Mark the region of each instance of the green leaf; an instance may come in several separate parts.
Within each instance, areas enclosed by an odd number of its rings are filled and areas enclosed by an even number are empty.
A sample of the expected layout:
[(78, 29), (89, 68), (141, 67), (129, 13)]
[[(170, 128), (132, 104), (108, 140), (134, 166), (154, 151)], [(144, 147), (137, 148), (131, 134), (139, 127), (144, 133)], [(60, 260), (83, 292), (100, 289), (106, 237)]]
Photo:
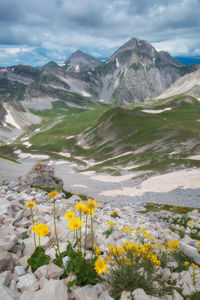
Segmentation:
[(50, 256), (46, 255), (45, 254), (45, 250), (41, 247), (37, 247), (31, 256), (27, 261), (28, 264), (31, 268), (33, 273), (41, 266), (49, 264), (50, 260)]

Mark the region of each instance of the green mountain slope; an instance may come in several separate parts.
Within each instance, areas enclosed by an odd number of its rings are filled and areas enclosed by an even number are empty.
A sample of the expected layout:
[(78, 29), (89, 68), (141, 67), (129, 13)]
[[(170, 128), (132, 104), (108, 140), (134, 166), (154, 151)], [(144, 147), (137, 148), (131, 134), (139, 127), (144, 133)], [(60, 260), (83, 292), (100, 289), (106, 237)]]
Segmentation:
[(133, 170), (159, 171), (160, 172), (182, 167), (199, 166), (200, 162), (196, 160), (189, 159), (189, 156), (199, 154), (200, 148), (200, 142), (199, 138), (200, 128), (200, 102), (193, 97), (182, 95), (162, 100), (158, 100), (145, 106), (138, 106), (127, 109), (120, 107), (116, 107), (104, 113), (102, 117), (98, 120), (97, 124), (86, 130), (79, 137), (81, 143), (78, 143), (83, 146), (82, 150), (86, 159), (93, 158), (99, 163), (89, 168), (92, 170), (102, 171), (109, 167), (114, 171), (115, 167), (123, 166), (140, 165)]

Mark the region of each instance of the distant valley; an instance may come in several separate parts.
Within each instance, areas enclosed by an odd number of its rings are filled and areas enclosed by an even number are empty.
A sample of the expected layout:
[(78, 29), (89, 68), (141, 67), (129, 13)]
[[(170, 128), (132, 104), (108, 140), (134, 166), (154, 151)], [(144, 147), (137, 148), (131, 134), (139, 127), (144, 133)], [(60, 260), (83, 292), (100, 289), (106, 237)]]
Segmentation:
[(40, 68), (19, 65), (0, 69), (0, 154), (2, 158), (16, 160), (40, 154), (44, 155), (42, 159), (65, 160), (74, 163), (77, 172), (92, 171), (114, 175), (125, 175), (135, 171), (139, 178), (169, 171), (200, 166), (199, 156), (200, 150), (199, 134), (200, 130), (200, 69), (198, 63), (186, 66), (174, 59), (166, 52), (158, 52), (146, 41), (133, 38), (121, 47), (106, 61), (102, 62), (78, 50), (61, 65), (51, 62)]

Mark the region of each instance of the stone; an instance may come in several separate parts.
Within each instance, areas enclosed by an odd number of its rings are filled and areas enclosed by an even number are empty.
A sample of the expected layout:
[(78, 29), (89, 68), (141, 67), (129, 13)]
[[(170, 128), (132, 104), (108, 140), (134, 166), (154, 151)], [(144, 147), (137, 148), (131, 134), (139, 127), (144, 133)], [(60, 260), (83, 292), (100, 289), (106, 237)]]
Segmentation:
[(37, 281), (35, 276), (32, 274), (25, 274), (27, 275), (23, 275), (19, 277), (18, 276), (18, 281), (19, 280), (16, 286), (18, 290), (22, 291), (22, 292), (26, 290), (30, 291), (34, 291), (33, 292), (38, 290), (39, 289), (39, 285)]
[(196, 290), (193, 285), (187, 284), (185, 283), (182, 288), (183, 288), (182, 293), (183, 296), (189, 296), (193, 294)]
[(180, 245), (182, 249), (184, 254), (189, 257), (192, 258), (197, 265), (200, 265), (200, 254), (199, 254), (197, 249), (191, 246), (186, 244), (187, 243), (181, 242), (180, 241)]
[(9, 212), (10, 205), (11, 205), (10, 201), (5, 198), (0, 198), (0, 214), (8, 214)]
[(63, 280), (54, 280), (52, 279), (44, 283), (44, 285), (42, 289), (34, 293), (29, 291), (25, 291), (22, 295), (20, 299), (21, 300), (25, 300), (29, 299), (34, 300), (68, 300), (68, 297), (67, 288)]
[(168, 262), (166, 266), (169, 268), (176, 269), (178, 267), (178, 263), (175, 261), (173, 262)]
[(152, 296), (147, 295), (143, 289), (137, 288), (139, 289), (135, 289), (132, 293), (133, 298), (134, 296), (134, 300), (160, 300), (160, 298)]
[(121, 295), (121, 296), (120, 300), (129, 300), (131, 296), (131, 292), (127, 291), (123, 291)]
[(12, 275), (10, 271), (5, 271), (1, 273), (0, 276), (0, 281), (3, 285), (8, 286), (10, 283), (12, 279)]
[(173, 290), (173, 300), (183, 300), (183, 297), (175, 290)]
[(1, 248), (0, 250), (0, 272), (7, 270), (8, 270), (11, 264), (11, 254), (9, 252), (5, 251), (4, 252)]
[(16, 235), (9, 235), (3, 238), (0, 238), (0, 248), (6, 251), (8, 251), (12, 249), (12, 248), (15, 244), (17, 240), (17, 239)]
[(5, 300), (15, 300), (14, 297), (14, 296), (9, 289), (0, 282), (0, 299)]
[(162, 276), (162, 280), (165, 281), (169, 280), (171, 276), (171, 273), (169, 268), (164, 268), (163, 271)]
[(19, 276), (25, 275), (25, 271), (23, 266), (16, 266), (15, 269), (15, 273)]
[[(86, 244), (86, 250), (91, 250), (92, 248), (92, 233), (90, 232), (87, 233)], [(97, 244), (97, 239), (94, 231), (93, 234), (93, 243), (96, 244)]]
[(62, 268), (61, 268), (53, 263), (50, 263), (50, 264), (43, 266), (42, 266), (36, 270), (36, 272), (34, 273), (37, 278), (40, 279), (43, 277), (47, 278), (48, 279), (59, 279), (62, 274), (64, 273), (64, 269)]
[(75, 298), (77, 300), (113, 300), (107, 293), (108, 292), (102, 291), (99, 287), (99, 286), (86, 285), (86, 286), (78, 288), (73, 291), (73, 295)]
[[(34, 240), (33, 232), (30, 237), (26, 239), (23, 240), (25, 248), (24, 247), (23, 255), (26, 256), (31, 256), (35, 249)], [(42, 237), (40, 240), (40, 245), (45, 249), (46, 249), (50, 246), (50, 242), (48, 237)], [(36, 237), (36, 242), (37, 240), (37, 235)]]
[(24, 256), (20, 258), (19, 257), (19, 261), (20, 265), (24, 267), (24, 270), (27, 270), (29, 266), (27, 262), (27, 260), (28, 260), (30, 256)]
[(22, 220), (21, 219), (24, 217), (24, 210), (19, 210), (21, 211), (17, 212), (16, 216), (15, 214), (15, 218), (13, 224), (13, 225), (18, 222)]

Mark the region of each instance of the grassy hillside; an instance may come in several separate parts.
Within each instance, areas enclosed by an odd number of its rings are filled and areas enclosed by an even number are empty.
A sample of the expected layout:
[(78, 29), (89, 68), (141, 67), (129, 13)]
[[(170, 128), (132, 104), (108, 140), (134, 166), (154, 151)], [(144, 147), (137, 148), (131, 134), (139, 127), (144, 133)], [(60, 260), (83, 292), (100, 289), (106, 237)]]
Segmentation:
[[(157, 171), (162, 172), (177, 168), (182, 168), (194, 166), (200, 166), (200, 161), (188, 159), (188, 157), (200, 153), (200, 141), (199, 139), (200, 125), (199, 119), (200, 115), (200, 102), (194, 98), (182, 95), (178, 96), (162, 100), (158, 100), (143, 106), (141, 105), (132, 105), (129, 109), (120, 107), (116, 107), (104, 113), (96, 125), (84, 131), (82, 138), (84, 142), (90, 149), (84, 152), (86, 159), (93, 158), (100, 163), (89, 169), (101, 171), (111, 167), (111, 171), (115, 172), (116, 167), (136, 164), (141, 166), (133, 170)], [(170, 109), (159, 113), (153, 113), (145, 112), (142, 110), (162, 110), (167, 108)], [(114, 157), (127, 152), (127, 155), (115, 158)], [(100, 161), (110, 159), (102, 163)]]
[[(87, 170), (94, 170), (98, 172), (108, 172), (117, 175), (123, 172), (140, 171), (137, 175), (146, 174), (151, 174), (189, 167), (200, 167), (200, 161), (196, 159), (191, 159), (188, 157), (200, 154), (200, 102), (196, 99), (190, 96), (183, 95), (151, 101), (147, 103), (132, 104), (125, 107), (111, 107), (104, 105), (95, 105), (90, 109), (73, 108), (64, 105), (60, 102), (55, 103), (52, 110), (36, 111), (31, 112), (41, 117), (43, 121), (39, 126), (40, 131), (36, 132), (38, 125), (34, 125), (30, 127), (24, 136), (29, 138), (29, 142), (33, 145), (27, 149), (19, 137), (15, 144), (0, 147), (0, 154), (4, 155), (10, 152), (15, 146), (25, 152), (38, 152), (48, 154), (54, 159), (69, 159), (74, 161), (79, 164), (83, 164)], [(67, 158), (59, 155), (59, 152), (71, 152), (71, 158)], [(91, 159), (94, 159), (94, 164), (89, 167), (85, 162)]]

